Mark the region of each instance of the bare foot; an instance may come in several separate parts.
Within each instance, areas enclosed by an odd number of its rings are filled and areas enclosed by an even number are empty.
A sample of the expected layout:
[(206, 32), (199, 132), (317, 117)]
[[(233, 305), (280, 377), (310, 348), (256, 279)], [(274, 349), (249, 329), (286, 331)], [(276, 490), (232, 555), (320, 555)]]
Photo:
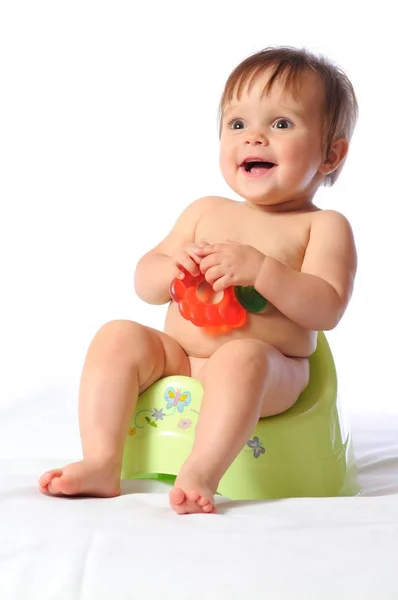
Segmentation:
[(182, 469), (176, 480), (173, 488), (169, 494), (170, 505), (177, 514), (206, 513), (216, 513), (216, 508), (214, 500), (214, 496), (210, 486), (201, 475), (191, 470), (186, 469)]
[(66, 466), (61, 469), (57, 469), (49, 471), (43, 474), (39, 480), (39, 488), (42, 493), (59, 496), (70, 496), (77, 495), (103, 497), (114, 497), (120, 495), (120, 474), (116, 471), (114, 465), (110, 466), (109, 463), (101, 463), (84, 460)]

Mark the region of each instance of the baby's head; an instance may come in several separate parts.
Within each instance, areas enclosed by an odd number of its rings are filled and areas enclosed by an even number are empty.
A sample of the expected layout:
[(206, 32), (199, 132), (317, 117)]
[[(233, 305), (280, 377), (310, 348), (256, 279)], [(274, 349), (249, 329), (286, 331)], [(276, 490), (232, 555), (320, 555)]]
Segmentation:
[[(244, 174), (253, 176), (243, 178), (233, 174), (232, 161), (239, 161), (247, 155), (262, 158), (269, 163), (262, 169), (270, 171), (270, 165), (281, 166), (278, 177), (290, 178), (290, 187), (279, 191), (288, 195), (295, 189), (313, 193), (321, 183), (333, 185), (341, 171), (357, 119), (357, 102), (352, 84), (342, 70), (325, 58), (316, 56), (307, 51), (288, 47), (268, 48), (249, 57), (237, 66), (227, 80), (220, 103), (221, 169), (226, 180), (240, 195), (247, 188), (246, 194), (260, 185), (261, 175), (256, 178), (257, 168), (251, 174), (243, 164)], [(319, 169), (315, 168), (319, 158)]]

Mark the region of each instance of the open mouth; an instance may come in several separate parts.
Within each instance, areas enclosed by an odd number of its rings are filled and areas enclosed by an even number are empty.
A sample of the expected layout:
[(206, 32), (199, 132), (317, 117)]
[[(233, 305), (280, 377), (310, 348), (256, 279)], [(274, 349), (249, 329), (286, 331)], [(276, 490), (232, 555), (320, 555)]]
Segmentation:
[(246, 159), (240, 166), (248, 173), (259, 174), (267, 170), (269, 170), (276, 166), (276, 164), (272, 162), (265, 161), (254, 159)]

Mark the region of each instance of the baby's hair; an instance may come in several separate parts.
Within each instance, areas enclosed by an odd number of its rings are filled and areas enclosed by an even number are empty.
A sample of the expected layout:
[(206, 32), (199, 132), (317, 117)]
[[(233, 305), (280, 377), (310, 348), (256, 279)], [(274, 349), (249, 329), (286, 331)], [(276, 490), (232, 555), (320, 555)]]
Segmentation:
[[(340, 138), (350, 141), (357, 121), (358, 107), (354, 89), (346, 74), (339, 67), (323, 56), (318, 56), (305, 49), (298, 49), (290, 47), (274, 47), (267, 48), (248, 57), (233, 70), (226, 82), (220, 103), (220, 136), (222, 125), (222, 117), (225, 108), (235, 96), (239, 100), (244, 89), (250, 89), (260, 75), (271, 68), (271, 74), (263, 93), (268, 93), (271, 89), (274, 82), (282, 80), (286, 90), (294, 95), (298, 93), (300, 82), (303, 74), (309, 71), (317, 73), (324, 86), (325, 94), (325, 119), (323, 144), (324, 158), (329, 156), (334, 141)], [(325, 177), (325, 185), (332, 185), (337, 179), (343, 167), (344, 160), (337, 169)]]

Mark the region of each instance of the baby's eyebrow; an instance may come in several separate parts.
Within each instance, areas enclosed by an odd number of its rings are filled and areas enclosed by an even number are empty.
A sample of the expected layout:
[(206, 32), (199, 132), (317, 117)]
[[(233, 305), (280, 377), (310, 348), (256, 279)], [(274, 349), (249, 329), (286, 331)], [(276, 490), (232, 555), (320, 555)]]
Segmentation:
[(236, 111), (236, 109), (239, 107), (235, 105), (229, 105), (228, 107), (223, 110), (223, 117), (225, 117), (230, 113)]
[[(286, 104), (281, 104), (273, 109), (277, 111), (279, 108), (282, 112), (286, 112), (302, 118), (304, 117), (304, 112), (297, 106), (290, 105)], [(231, 112), (242, 111), (246, 108), (242, 105), (238, 105), (228, 105), (223, 111), (223, 118), (227, 117)]]
[(300, 108), (296, 106), (281, 104), (280, 107), (282, 110), (292, 114), (300, 118), (304, 118), (305, 115), (304, 111), (300, 110)]

